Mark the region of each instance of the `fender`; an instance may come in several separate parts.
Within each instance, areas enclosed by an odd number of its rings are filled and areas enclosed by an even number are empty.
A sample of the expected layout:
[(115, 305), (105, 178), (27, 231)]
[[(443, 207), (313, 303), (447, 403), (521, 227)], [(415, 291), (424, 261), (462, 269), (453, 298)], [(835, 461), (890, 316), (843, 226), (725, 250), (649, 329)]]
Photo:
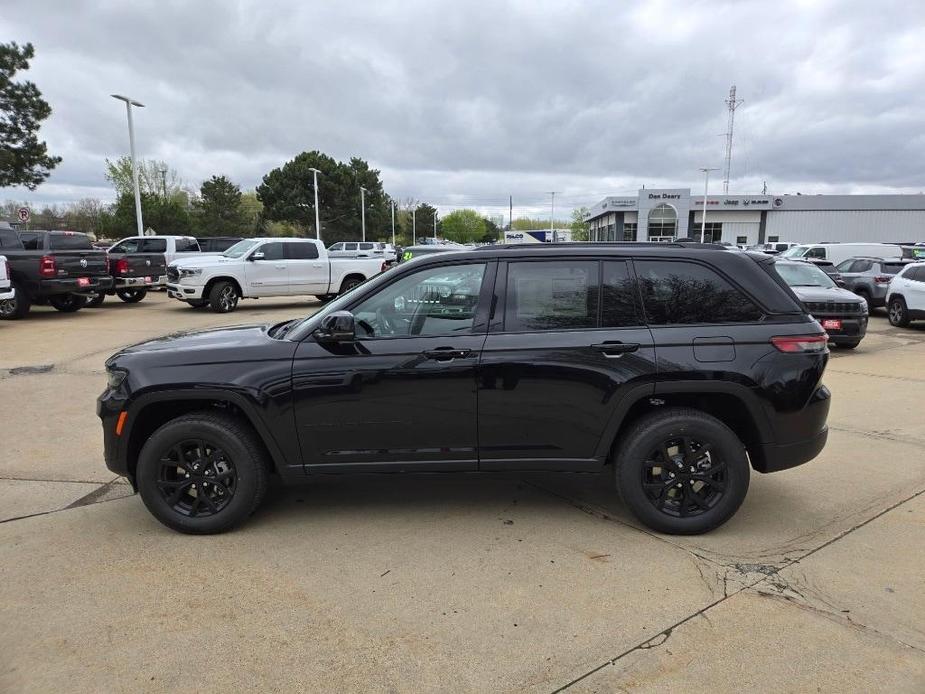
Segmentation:
[(605, 464), (610, 454), (610, 450), (618, 432), (626, 416), (632, 407), (640, 401), (654, 396), (655, 383), (650, 382), (636, 385), (630, 388), (617, 403), (612, 412), (599, 442), (595, 455), (602, 465)]
[[(138, 413), (151, 404), (164, 401), (179, 402), (186, 400), (211, 400), (230, 402), (242, 412), (264, 443), (281, 477), (288, 483), (305, 476), (298, 442), (295, 437), (288, 437), (289, 443), (284, 440), (281, 444), (261, 415), (259, 405), (250, 395), (240, 390), (221, 388), (202, 388), (192, 385), (185, 388), (170, 388), (150, 390), (133, 397), (126, 407), (130, 414), (126, 422), (126, 430), (122, 438), (122, 448), (130, 441)], [(291, 403), (286, 408), (286, 416), (291, 421), (293, 414)], [(121, 455), (126, 456), (128, 451), (122, 450)]]
[(759, 434), (762, 443), (774, 440), (774, 433), (764, 407), (760, 400), (748, 387), (734, 382), (718, 380), (680, 380), (659, 383), (655, 384), (654, 396), (665, 395), (695, 393), (699, 394), (712, 393), (730, 395), (741, 401), (745, 406)]

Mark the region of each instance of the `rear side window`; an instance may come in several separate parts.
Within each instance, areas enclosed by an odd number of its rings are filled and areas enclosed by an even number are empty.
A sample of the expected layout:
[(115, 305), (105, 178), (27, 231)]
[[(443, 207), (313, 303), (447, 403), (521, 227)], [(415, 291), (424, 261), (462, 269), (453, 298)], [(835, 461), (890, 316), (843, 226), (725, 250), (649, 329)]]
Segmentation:
[(357, 243), (345, 243), (344, 246), (344, 250), (350, 251), (354, 251), (357, 250)]
[(190, 252), (200, 252), (200, 248), (196, 239), (192, 238), (177, 238), (175, 244), (177, 253)]
[(305, 242), (289, 242), (284, 244), (286, 248), (286, 257), (289, 259), (317, 259), (319, 255), (316, 244)]
[(375, 247), (373, 243), (365, 243), (365, 242), (359, 244), (359, 250), (373, 250), (374, 248)]
[(850, 272), (860, 273), (869, 271), (873, 265), (872, 261), (866, 260), (856, 260), (851, 266)]
[(908, 279), (921, 282), (925, 282), (925, 266), (917, 266), (906, 272), (904, 276)]
[(511, 263), (508, 266), (504, 328), (507, 332), (591, 328), (597, 327), (598, 302), (598, 263), (594, 261), (544, 261)]
[(651, 325), (753, 322), (761, 319), (762, 311), (742, 292), (710, 268), (692, 262), (636, 261), (637, 274), (640, 280), (646, 314)]
[(88, 236), (78, 233), (69, 233), (65, 234), (51, 234), (49, 238), (49, 244), (50, 250), (81, 250), (92, 249), (92, 245)]
[(143, 240), (142, 248), (142, 252), (149, 253), (165, 253), (167, 249), (166, 246), (166, 239), (160, 238), (147, 238)]
[(20, 232), (19, 237), (22, 245), (25, 250), (43, 250), (42, 241), (42, 235), (37, 233), (25, 232)]
[(636, 285), (635, 281), (630, 274), (626, 262), (622, 261), (604, 261), (603, 266), (602, 293), (601, 304), (602, 327), (621, 327), (638, 326), (643, 324), (638, 309)]
[(22, 247), (19, 237), (13, 229), (0, 229), (0, 249), (21, 249)]

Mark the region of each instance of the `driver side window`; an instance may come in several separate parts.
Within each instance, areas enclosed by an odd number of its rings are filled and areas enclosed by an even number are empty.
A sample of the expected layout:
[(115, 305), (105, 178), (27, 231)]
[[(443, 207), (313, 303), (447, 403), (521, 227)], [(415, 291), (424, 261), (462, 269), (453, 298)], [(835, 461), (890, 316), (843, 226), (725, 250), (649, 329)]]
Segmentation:
[(393, 283), (354, 308), (358, 337), (395, 337), (432, 336), (470, 333), (473, 327), (486, 266), (483, 262), (463, 265), (423, 269)]

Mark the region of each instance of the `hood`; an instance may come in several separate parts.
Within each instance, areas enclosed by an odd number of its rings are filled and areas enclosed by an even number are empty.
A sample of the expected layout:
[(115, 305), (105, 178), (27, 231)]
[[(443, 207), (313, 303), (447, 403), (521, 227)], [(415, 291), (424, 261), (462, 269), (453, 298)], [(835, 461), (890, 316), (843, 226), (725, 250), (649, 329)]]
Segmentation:
[(199, 331), (174, 333), (126, 347), (108, 359), (107, 367), (122, 359), (145, 355), (162, 356), (176, 362), (210, 361), (220, 354), (242, 353), (265, 345), (269, 342), (276, 342), (266, 334), (270, 325), (249, 325), (211, 329)]
[(168, 266), (180, 268), (181, 267), (199, 267), (214, 266), (231, 263), (238, 263), (242, 262), (242, 258), (229, 258), (222, 255), (198, 254), (193, 256), (174, 260)]
[(797, 286), (791, 286), (792, 291), (796, 294), (801, 301), (818, 302), (826, 302), (828, 301), (839, 302), (862, 303), (864, 299), (850, 291), (839, 287), (825, 288), (819, 287)]

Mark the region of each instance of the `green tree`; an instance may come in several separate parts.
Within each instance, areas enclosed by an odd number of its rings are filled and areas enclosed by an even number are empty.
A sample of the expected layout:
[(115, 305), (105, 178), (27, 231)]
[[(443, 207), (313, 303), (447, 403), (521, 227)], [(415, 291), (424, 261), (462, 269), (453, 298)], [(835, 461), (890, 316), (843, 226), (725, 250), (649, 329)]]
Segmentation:
[(42, 97), (36, 85), (29, 81), (13, 82), (16, 72), (27, 70), (35, 52), (32, 44), (28, 43), (21, 47), (14, 42), (0, 45), (0, 187), (23, 185), (31, 191), (47, 179), (51, 172), (61, 161), (61, 157), (49, 156), (46, 143), (38, 140), (37, 133), (41, 124), (51, 113), (51, 107)]
[(346, 239), (355, 240), (361, 237), (361, 186), (366, 189), (366, 234), (368, 239), (385, 239), (391, 236), (390, 214), (387, 197), (383, 190), (378, 170), (371, 169), (368, 163), (358, 158), (353, 158), (348, 162), (340, 162), (318, 151), (302, 152), (292, 160), (266, 174), (257, 189), (257, 197), (264, 207), (264, 218), (269, 221), (297, 222), (302, 228), (313, 231), (315, 225), (313, 167), (321, 172), (318, 177), (319, 211), (322, 238), (328, 243)]
[(205, 236), (214, 235), (238, 235), (244, 233), (249, 226), (242, 209), (242, 194), (239, 187), (224, 176), (215, 176), (203, 182), (200, 188), (200, 197), (195, 204), (195, 219), (198, 232)]
[(479, 241), (483, 243), (491, 243), (499, 241), (502, 237), (502, 231), (493, 221), (487, 218), (484, 218), (486, 229), (485, 233)]
[(572, 210), (570, 229), (572, 233), (572, 241), (588, 241), (590, 236), (590, 225), (587, 219), (589, 211), (588, 207), (579, 207)]
[(486, 220), (476, 211), (472, 209), (462, 209), (449, 213), (442, 221), (442, 232), (446, 239), (460, 243), (469, 243), (479, 241), (485, 236), (487, 229)]
[(246, 236), (252, 236), (259, 233), (263, 220), (263, 205), (259, 200), (255, 191), (242, 192), (241, 202), (240, 206), (242, 219), (246, 227), (242, 230), (242, 234)]
[[(190, 214), (187, 206), (178, 197), (166, 198), (146, 193), (141, 194), (142, 214), (145, 230), (152, 229), (159, 234), (175, 234), (180, 235), (189, 234), (192, 228)], [(119, 196), (113, 209), (111, 218), (106, 220), (105, 233), (112, 238), (134, 235), (136, 231), (135, 206), (133, 193), (124, 193)]]

